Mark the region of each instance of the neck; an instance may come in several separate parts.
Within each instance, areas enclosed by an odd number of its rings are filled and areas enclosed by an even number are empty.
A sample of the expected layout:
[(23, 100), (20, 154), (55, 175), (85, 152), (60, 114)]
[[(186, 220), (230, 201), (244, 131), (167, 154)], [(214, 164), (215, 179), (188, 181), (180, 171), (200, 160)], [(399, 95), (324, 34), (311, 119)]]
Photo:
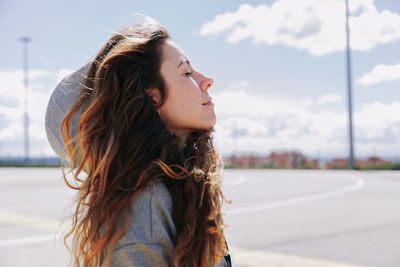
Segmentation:
[(189, 131), (187, 130), (171, 128), (168, 127), (168, 131), (173, 134), (174, 134), (180, 139), (180, 143), (179, 144), (181, 148), (183, 147), (186, 142), (186, 140), (189, 134)]
[(188, 133), (186, 132), (174, 132), (178, 137), (180, 139), (179, 146), (180, 149), (183, 149), (185, 145), (188, 135)]

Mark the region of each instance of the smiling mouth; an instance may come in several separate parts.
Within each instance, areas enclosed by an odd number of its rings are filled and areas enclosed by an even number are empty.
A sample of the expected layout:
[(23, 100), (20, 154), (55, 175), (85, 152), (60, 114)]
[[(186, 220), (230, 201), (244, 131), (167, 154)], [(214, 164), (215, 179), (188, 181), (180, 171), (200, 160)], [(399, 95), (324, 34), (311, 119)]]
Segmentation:
[(214, 106), (214, 104), (211, 100), (208, 102), (203, 104), (203, 106)]
[(203, 106), (208, 105), (213, 105), (212, 98), (210, 98), (207, 102), (202, 104)]

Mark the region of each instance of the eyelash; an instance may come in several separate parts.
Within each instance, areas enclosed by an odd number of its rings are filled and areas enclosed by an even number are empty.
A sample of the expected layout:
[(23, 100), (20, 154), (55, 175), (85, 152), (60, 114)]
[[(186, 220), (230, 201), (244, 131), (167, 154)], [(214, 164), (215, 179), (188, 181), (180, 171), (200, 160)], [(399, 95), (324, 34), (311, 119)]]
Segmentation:
[(186, 71), (185, 76), (191, 76), (192, 74), (192, 72), (187, 72)]

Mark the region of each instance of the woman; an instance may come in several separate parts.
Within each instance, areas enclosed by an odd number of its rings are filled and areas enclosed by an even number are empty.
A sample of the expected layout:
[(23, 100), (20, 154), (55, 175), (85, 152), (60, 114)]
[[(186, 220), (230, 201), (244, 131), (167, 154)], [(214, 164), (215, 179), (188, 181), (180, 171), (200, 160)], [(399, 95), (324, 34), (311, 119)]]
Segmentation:
[[(46, 129), (49, 140), (54, 150), (63, 158), (68, 160), (75, 180), (74, 184), (63, 176), (67, 184), (78, 191), (72, 225), (65, 238), (72, 237), (72, 252), (77, 266), (230, 266), (231, 262), (223, 232), (224, 226), (221, 209), (224, 198), (221, 189), (221, 162), (215, 150), (211, 135), (216, 119), (208, 89), (212, 86), (213, 80), (194, 69), (185, 53), (171, 40), (169, 34), (162, 26), (147, 18), (114, 34), (90, 63), (62, 81), (52, 94), (46, 113)], [(88, 175), (84, 180), (77, 177), (83, 171)]]

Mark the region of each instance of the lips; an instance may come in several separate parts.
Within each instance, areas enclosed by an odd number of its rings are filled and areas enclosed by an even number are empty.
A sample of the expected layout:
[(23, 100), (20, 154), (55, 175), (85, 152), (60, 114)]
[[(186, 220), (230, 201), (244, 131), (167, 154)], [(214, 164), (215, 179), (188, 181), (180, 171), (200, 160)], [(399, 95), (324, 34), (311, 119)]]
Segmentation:
[(214, 104), (212, 102), (212, 98), (209, 98), (206, 102), (201, 105), (207, 105)]

